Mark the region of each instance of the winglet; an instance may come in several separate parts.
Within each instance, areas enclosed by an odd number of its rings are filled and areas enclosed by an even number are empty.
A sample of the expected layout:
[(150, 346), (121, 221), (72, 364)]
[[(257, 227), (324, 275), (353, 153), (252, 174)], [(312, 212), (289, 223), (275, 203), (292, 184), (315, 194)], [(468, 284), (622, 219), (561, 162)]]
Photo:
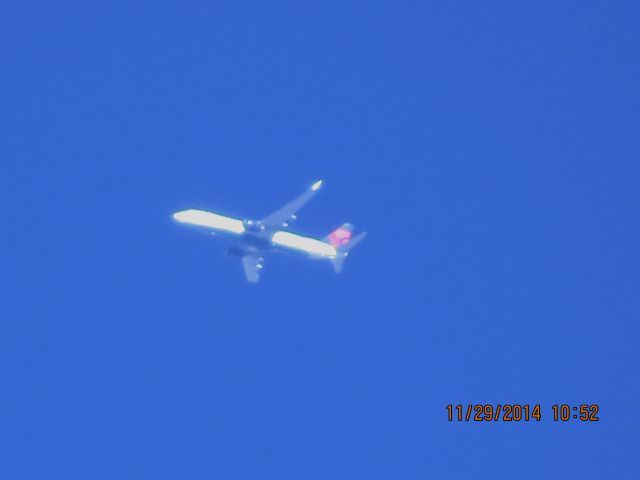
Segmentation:
[(316, 191), (322, 186), (323, 180), (319, 180), (312, 184), (311, 189), (312, 191)]

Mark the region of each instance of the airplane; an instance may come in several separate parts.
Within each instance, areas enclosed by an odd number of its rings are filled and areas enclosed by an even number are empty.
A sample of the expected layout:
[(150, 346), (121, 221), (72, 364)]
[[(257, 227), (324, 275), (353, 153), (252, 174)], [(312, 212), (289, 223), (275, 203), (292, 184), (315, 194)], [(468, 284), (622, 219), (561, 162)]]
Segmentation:
[(257, 283), (264, 264), (264, 255), (269, 251), (290, 250), (304, 254), (313, 259), (330, 259), (336, 274), (342, 270), (343, 264), (351, 249), (367, 235), (365, 231), (353, 237), (353, 225), (344, 223), (321, 240), (284, 230), (297, 218), (296, 214), (321, 188), (323, 181), (318, 179), (300, 196), (261, 220), (240, 219), (198, 209), (189, 209), (175, 212), (172, 218), (181, 223), (194, 225), (211, 229), (213, 235), (217, 232), (237, 236), (236, 240), (227, 250), (228, 255), (241, 257), (245, 275), (248, 282)]

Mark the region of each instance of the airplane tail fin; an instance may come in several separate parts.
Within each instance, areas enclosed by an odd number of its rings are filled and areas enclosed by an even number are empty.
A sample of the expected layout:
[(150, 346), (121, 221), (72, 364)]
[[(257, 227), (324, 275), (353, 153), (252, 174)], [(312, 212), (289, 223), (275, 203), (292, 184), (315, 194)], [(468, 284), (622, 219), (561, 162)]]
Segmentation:
[(345, 223), (339, 227), (328, 235), (325, 240), (335, 247), (337, 253), (335, 257), (331, 259), (335, 271), (338, 273), (342, 270), (343, 264), (351, 249), (366, 236), (366, 232), (363, 232), (353, 237), (353, 224)]

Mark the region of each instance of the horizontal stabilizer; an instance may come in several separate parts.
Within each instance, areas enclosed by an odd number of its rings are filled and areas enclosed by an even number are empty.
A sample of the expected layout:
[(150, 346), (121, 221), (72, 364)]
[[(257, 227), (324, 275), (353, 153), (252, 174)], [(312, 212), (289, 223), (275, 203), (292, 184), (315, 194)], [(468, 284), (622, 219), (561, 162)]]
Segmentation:
[(349, 237), (346, 242), (337, 248), (337, 252), (336, 256), (332, 259), (332, 263), (335, 271), (338, 273), (342, 270), (344, 262), (350, 251), (352, 249), (366, 236), (366, 232), (362, 232), (354, 237)]

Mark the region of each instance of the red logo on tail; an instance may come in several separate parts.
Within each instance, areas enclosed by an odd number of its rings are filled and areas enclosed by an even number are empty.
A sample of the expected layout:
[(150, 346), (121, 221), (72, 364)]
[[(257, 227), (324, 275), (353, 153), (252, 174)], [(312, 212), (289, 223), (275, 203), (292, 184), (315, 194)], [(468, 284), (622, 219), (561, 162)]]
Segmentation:
[(352, 235), (352, 232), (348, 230), (342, 228), (338, 228), (329, 235), (329, 240), (332, 245), (336, 248), (347, 244), (350, 239)]

